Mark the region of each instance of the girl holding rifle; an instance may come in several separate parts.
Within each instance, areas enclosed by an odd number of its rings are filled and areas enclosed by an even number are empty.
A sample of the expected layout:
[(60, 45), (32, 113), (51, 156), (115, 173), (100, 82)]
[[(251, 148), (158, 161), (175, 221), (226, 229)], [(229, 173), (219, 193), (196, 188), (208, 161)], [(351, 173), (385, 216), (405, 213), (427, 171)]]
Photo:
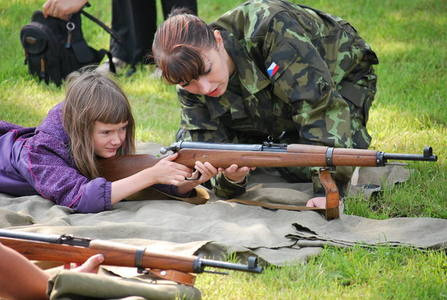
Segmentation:
[(65, 101), (56, 105), (37, 128), (25, 128), (0, 120), (0, 192), (18, 196), (33, 195), (37, 194), (59, 205), (67, 206), (78, 212), (91, 213), (111, 209), (112, 205), (139, 191), (152, 186), (168, 194), (179, 197), (188, 197), (192, 195), (194, 187), (208, 180), (218, 172), (211, 164), (197, 162), (195, 167), (201, 174), (197, 180), (184, 180), (192, 175), (193, 171), (187, 167), (174, 162), (176, 154), (166, 157), (153, 166), (123, 179), (111, 182), (99, 176), (97, 162), (99, 158), (107, 158), (133, 153), (135, 149), (134, 138), (134, 120), (128, 100), (123, 92), (114, 81), (95, 72), (96, 71), (75, 72), (68, 78)]

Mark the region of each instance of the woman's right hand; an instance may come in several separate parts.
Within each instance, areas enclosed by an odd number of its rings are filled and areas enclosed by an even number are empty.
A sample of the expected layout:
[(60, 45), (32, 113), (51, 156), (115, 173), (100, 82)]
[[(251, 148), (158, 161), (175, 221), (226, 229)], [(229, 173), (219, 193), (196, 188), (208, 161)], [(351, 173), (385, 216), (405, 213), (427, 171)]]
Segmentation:
[(157, 183), (165, 184), (178, 185), (183, 184), (186, 178), (192, 175), (193, 170), (183, 165), (174, 162), (178, 155), (179, 154), (175, 153), (164, 158), (157, 162), (155, 165), (148, 169), (151, 173), (156, 179)]

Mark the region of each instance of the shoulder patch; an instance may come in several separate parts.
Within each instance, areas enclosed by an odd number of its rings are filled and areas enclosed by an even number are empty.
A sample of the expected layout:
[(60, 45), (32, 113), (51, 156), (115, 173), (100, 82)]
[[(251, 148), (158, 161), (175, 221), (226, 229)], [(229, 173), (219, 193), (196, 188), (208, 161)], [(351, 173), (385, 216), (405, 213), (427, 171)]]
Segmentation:
[(279, 66), (274, 62), (273, 61), (269, 67), (268, 67), (267, 71), (268, 75), (270, 78), (274, 76), (277, 72), (279, 70)]

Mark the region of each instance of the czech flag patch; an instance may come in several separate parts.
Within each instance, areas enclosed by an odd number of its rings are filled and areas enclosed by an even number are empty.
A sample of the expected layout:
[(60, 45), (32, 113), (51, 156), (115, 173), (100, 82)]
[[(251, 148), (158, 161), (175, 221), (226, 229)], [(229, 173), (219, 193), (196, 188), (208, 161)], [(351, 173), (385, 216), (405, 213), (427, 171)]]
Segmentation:
[(279, 66), (274, 62), (273, 61), (269, 67), (268, 67), (267, 71), (268, 75), (270, 78), (274, 76), (277, 72), (279, 70)]

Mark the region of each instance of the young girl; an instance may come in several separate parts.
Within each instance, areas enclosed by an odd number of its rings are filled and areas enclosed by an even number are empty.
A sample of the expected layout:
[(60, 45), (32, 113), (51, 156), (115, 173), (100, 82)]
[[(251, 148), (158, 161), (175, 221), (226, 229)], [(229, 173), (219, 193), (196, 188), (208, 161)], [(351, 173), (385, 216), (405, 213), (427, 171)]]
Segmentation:
[(155, 185), (159, 190), (175, 196), (186, 196), (197, 185), (210, 179), (218, 172), (209, 164), (196, 163), (196, 168), (201, 174), (199, 179), (185, 182), (185, 178), (191, 176), (192, 170), (185, 166), (175, 163), (176, 154), (163, 158), (155, 165), (126, 178), (111, 182), (99, 176), (96, 163), (98, 157), (106, 158), (133, 153), (135, 149), (134, 140), (134, 121), (129, 103), (125, 95), (115, 82), (93, 71), (74, 72), (68, 79), (65, 101), (55, 106), (37, 128), (24, 128), (0, 120), (0, 192), (21, 196), (38, 194), (56, 203), (84, 213), (98, 212), (112, 208), (112, 205), (145, 188)]
[[(342, 19), (312, 8), (280, 0), (255, 0), (246, 2), (221, 16), (215, 23), (207, 24), (197, 16), (177, 11), (158, 28), (153, 45), (153, 53), (155, 61), (166, 81), (179, 86), (178, 94), (182, 107), (181, 129), (178, 135), (179, 139), (208, 142), (263, 143), (271, 137), (280, 143), (299, 143), (351, 148), (368, 148), (371, 139), (366, 128), (368, 113), (376, 91), (376, 76), (372, 66), (378, 63), (376, 55), (350, 24)], [(285, 179), (293, 182), (318, 180), (315, 168), (279, 168), (278, 170)], [(348, 181), (352, 168), (337, 168), (336, 179), (340, 185)], [(233, 176), (235, 182), (242, 178)], [(238, 193), (243, 190), (234, 186)]]

